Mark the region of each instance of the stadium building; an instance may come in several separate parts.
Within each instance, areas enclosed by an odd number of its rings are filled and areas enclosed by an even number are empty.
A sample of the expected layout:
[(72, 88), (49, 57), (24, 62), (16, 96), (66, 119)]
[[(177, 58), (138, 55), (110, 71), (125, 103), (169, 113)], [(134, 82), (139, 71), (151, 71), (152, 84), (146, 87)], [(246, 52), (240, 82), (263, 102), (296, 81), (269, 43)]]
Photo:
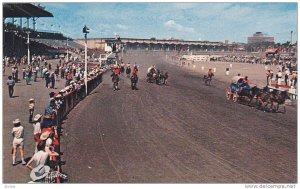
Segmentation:
[(248, 37), (248, 44), (263, 43), (274, 43), (274, 37), (270, 37), (264, 36), (262, 32), (257, 32), (254, 34), (252, 35), (254, 36)]

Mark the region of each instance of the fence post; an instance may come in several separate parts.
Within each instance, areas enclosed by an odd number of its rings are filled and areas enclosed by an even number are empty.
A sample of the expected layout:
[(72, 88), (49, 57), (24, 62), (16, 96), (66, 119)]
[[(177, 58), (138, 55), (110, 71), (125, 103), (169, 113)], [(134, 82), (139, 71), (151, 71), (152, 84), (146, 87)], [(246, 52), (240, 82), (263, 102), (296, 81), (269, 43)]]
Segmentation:
[(71, 109), (75, 108), (74, 107), (74, 92), (72, 92), (71, 97)]

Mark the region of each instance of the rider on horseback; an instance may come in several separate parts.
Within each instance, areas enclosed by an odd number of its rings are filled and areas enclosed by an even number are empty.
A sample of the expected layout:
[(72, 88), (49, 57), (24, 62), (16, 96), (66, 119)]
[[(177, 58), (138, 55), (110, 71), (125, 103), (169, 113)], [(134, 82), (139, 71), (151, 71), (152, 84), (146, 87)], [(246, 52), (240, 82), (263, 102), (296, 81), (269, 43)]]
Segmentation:
[(212, 69), (209, 69), (207, 75), (208, 76), (204, 75), (204, 80), (206, 85), (210, 85), (210, 83), (212, 79), (212, 78), (214, 75)]
[(209, 76), (207, 77), (211, 79), (214, 75), (212, 69), (209, 69), (208, 72), (207, 76)]
[(111, 74), (113, 85), (114, 90), (119, 90), (118, 85), (120, 77), (119, 79), (119, 77), (120, 71), (118, 67), (116, 65), (115, 69), (114, 69), (112, 74)]
[(126, 74), (129, 79), (131, 72), (131, 70), (130, 63), (128, 63), (127, 66), (126, 70)]
[(138, 73), (137, 69), (134, 69), (131, 76), (131, 86), (132, 90), (138, 90), (136, 86), (137, 86), (138, 78), (137, 73)]

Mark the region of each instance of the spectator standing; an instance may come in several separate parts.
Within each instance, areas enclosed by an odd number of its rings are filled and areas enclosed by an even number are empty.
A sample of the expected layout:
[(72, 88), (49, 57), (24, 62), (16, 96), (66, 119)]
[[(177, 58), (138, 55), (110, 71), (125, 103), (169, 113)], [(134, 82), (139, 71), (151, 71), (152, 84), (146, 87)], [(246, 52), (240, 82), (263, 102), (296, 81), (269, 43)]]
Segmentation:
[(28, 70), (26, 70), (25, 75), (26, 84), (29, 85), (30, 81), (30, 74)]
[(40, 71), (41, 77), (43, 80), (44, 76), (44, 71), (43, 73), (44, 69), (44, 66), (42, 65), (40, 69), (39, 68)]
[(49, 85), (51, 81), (50, 74), (47, 70), (45, 73), (45, 75), (46, 87), (49, 88)]
[(19, 119), (15, 119), (13, 122), (14, 126), (11, 133), (12, 133), (13, 137), (13, 143), (12, 158), (13, 160), (12, 165), (15, 166), (16, 164), (16, 152), (18, 147), (20, 148), (20, 152), (22, 163), (22, 165), (25, 165), (26, 163), (24, 159), (24, 129), (22, 125), (21, 127), (21, 123)]
[(293, 71), (292, 76), (293, 85), (296, 89), (297, 81), (297, 72), (295, 71)]
[(34, 77), (33, 81), (36, 82), (37, 80), (36, 81), (37, 77), (37, 73), (35, 65), (34, 67), (33, 65), (32, 70)]
[(47, 112), (52, 111), (53, 111), (53, 110), (47, 107), (45, 110), (45, 114), (46, 112), (47, 114), (44, 115), (43, 120), (41, 123), (41, 129), (48, 128), (50, 128), (52, 125), (52, 119), (51, 115), (47, 113)]
[[(58, 78), (59, 72), (59, 67), (56, 68), (54, 73), (55, 73), (56, 78)], [(57, 64), (57, 66), (58, 66), (58, 65)]]
[(33, 122), (34, 120), (33, 127), (33, 131), (35, 143), (35, 153), (37, 153), (38, 152), (37, 147), (40, 141), (41, 129), (41, 119), (42, 115), (40, 114), (38, 114), (34, 117)]
[(285, 85), (288, 86), (288, 83), (290, 72), (288, 68), (285, 68)]
[(38, 65), (37, 65), (35, 69), (36, 70), (35, 77), (35, 82), (37, 77), (38, 79), (38, 73), (40, 69)]
[(276, 75), (277, 85), (281, 85), (281, 83), (282, 73), (280, 69)]
[(54, 72), (52, 72), (50, 76), (51, 86), (50, 88), (54, 89), (55, 87), (56, 76)]
[(45, 67), (42, 72), (43, 72), (42, 75), (42, 79), (44, 79), (44, 77), (46, 81), (46, 73), (46, 72), (49, 70)]
[(19, 67), (15, 66), (15, 82), (18, 82), (18, 68)]
[(13, 97), (14, 89), (15, 81), (14, 81), (12, 76), (8, 76), (7, 85), (8, 85), (9, 97), (12, 98)]
[(70, 70), (67, 74), (67, 78), (66, 85), (67, 87), (73, 79), (73, 76)]
[(22, 69), (23, 75), (23, 79), (25, 79), (26, 74), (26, 70), (25, 65)]
[(268, 70), (266, 74), (267, 78), (267, 85), (268, 87), (271, 83), (272, 77), (273, 79), (273, 74), (272, 70)]
[(32, 123), (33, 113), (34, 113), (35, 103), (33, 98), (30, 98), (29, 101), (29, 123)]
[(60, 68), (61, 72), (60, 71), (61, 75), (61, 79), (63, 79), (65, 74), (65, 69), (62, 65)]
[(13, 80), (17, 81), (16, 80), (16, 73), (17, 69), (16, 66), (13, 66), (12, 69), (12, 76)]

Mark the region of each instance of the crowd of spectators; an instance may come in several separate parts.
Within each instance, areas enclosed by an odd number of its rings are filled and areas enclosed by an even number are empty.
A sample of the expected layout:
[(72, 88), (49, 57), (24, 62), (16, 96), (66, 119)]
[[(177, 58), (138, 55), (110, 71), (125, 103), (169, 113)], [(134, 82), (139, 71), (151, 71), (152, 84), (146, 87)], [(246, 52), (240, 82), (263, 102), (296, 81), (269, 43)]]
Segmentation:
[[(34, 154), (28, 162), (25, 162), (24, 157), (24, 141), (31, 141), (24, 138), (24, 128), (21, 124), (20, 118), (13, 121), (14, 126), (12, 130), (13, 138), (12, 163), (13, 167), (17, 165), (16, 156), (18, 147), (20, 149), (22, 164), (27, 166), (30, 170), (31, 183), (59, 183), (67, 180), (67, 175), (61, 172), (61, 166), (65, 163), (61, 158), (62, 153), (60, 150), (60, 137), (63, 133), (63, 130), (59, 124), (65, 116), (66, 111), (69, 111), (75, 104), (68, 104), (67, 99), (72, 94), (76, 94), (71, 97), (79, 101), (84, 97), (82, 88), (85, 88), (84, 71), (84, 66), (81, 64), (76, 64), (73, 62), (64, 62), (64, 60), (60, 60), (56, 67), (46, 60), (44, 56), (38, 56), (33, 56), (31, 63), (23, 67), (23, 78), (19, 78), (18, 77), (18, 69), (21, 67), (16, 60), (10, 61), (10, 58), (6, 57), (3, 63), (12, 66), (12, 77), (14, 82), (18, 82), (22, 79), (27, 83), (31, 82), (31, 77), (35, 81), (39, 78), (46, 80), (46, 87), (50, 80), (51, 86), (47, 87), (55, 89), (54, 82), (59, 78), (59, 73), (61, 73), (60, 80), (66, 79), (65, 87), (57, 92), (49, 92), (49, 100), (45, 108), (44, 112), (39, 112), (35, 115), (35, 98), (29, 98), (29, 123), (33, 125), (33, 137), (35, 144)], [(91, 81), (104, 71), (97, 66), (89, 67), (87, 77), (87, 82)], [(52, 81), (52, 75), (54, 79)]]
[[(30, 47), (30, 54), (42, 54), (53, 55), (58, 53), (62, 54), (66, 53), (67, 49), (71, 52), (79, 54), (84, 50), (84, 46), (83, 46), (64, 36), (60, 33), (50, 32), (45, 32), (35, 31), (31, 29), (26, 28), (22, 28), (11, 23), (5, 23), (3, 29), (4, 36), (3, 45), (3, 52), (4, 56), (15, 57), (19, 57), (27, 53), (27, 39), (28, 37), (27, 32), (31, 32), (29, 34), (30, 43), (29, 41)], [(68, 39), (68, 44), (66, 43)]]

